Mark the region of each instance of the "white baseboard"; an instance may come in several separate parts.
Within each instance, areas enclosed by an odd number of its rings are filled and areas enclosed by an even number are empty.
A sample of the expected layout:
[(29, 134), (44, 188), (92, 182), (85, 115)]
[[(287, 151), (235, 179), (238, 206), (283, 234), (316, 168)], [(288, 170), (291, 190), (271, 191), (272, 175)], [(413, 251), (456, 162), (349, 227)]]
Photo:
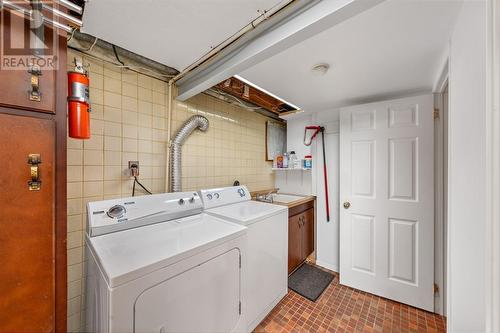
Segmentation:
[(335, 272), (338, 273), (338, 265), (334, 265), (324, 262), (320, 260), (316, 260), (316, 265), (317, 265)]

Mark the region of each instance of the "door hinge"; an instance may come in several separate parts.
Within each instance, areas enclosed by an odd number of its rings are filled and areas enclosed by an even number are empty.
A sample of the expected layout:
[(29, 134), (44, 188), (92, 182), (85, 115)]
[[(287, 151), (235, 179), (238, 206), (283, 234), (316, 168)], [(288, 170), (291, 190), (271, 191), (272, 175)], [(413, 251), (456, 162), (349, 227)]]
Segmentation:
[(438, 108), (435, 108), (433, 111), (433, 119), (440, 119), (440, 113)]
[(239, 303), (239, 313), (241, 316), (241, 300)]
[(439, 287), (437, 283), (434, 283), (433, 287), (433, 291), (435, 295), (439, 294)]

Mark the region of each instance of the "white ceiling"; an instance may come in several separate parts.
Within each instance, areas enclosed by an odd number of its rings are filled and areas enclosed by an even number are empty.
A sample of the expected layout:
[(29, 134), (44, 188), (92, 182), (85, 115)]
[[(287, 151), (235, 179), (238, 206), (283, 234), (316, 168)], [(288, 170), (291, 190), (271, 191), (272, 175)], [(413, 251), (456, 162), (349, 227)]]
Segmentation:
[[(335, 107), (368, 102), (374, 100), (423, 91), (430, 92), (444, 62), (448, 41), (462, 2), (454, 1), (388, 0), (346, 21), (312, 37), (242, 72), (241, 76), (307, 111), (317, 111), (330, 110)], [(314, 76), (310, 70), (315, 64), (324, 62), (330, 64), (330, 69), (325, 76)]]
[(126, 49), (174, 68), (180, 71), (194, 62), (213, 47), (228, 38), (260, 15), (259, 11), (267, 10), (282, 1), (278, 0), (140, 0), (90, 0), (86, 3), (83, 18), (84, 27), (80, 30)]

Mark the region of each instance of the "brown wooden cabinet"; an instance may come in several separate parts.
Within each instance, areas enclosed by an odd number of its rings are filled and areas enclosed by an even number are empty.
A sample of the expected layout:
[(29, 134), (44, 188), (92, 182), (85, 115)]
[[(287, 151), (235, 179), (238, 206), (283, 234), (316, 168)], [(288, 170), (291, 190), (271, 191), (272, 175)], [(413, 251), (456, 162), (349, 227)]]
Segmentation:
[[(66, 34), (55, 35), (58, 40), (57, 52), (58, 70), (43, 71), (39, 78), (41, 101), (30, 100), (31, 76), (26, 70), (12, 70), (1, 68), (0, 76), (0, 155), (4, 160), (0, 168), (0, 261), (2, 265), (0, 272), (0, 332), (66, 332), (67, 292), (66, 237), (66, 97), (67, 93), (66, 64)], [(28, 160), (30, 154), (40, 154), (39, 173), (42, 187), (38, 190), (30, 190), (28, 184), (31, 179), (31, 169)], [(25, 40), (26, 30), (11, 30), (10, 38), (19, 41)], [(4, 29), (8, 23), (4, 19), (0, 23)]]
[[(34, 111), (54, 114), (56, 110), (57, 71), (49, 68), (56, 68), (61, 64), (63, 72), (66, 68), (66, 64), (54, 59), (53, 56), (59, 57), (57, 45), (58, 39), (54, 38), (58, 34), (52, 29), (46, 27), (44, 31), (44, 43), (46, 47), (43, 55), (45, 58), (39, 62), (40, 74), (37, 78), (39, 82), (39, 92), (41, 96), (40, 100), (36, 101), (30, 98), (30, 90), (32, 90), (32, 74), (25, 69), (20, 69), (26, 61), (22, 55), (29, 43), (29, 21), (24, 20), (24, 27), (22, 23), (22, 18), (6, 10), (2, 14), (1, 28), (3, 43), (3, 50), (0, 78), (0, 105)], [(10, 51), (9, 46), (15, 46), (20, 49)], [(64, 40), (63, 44), (64, 48), (66, 44)]]
[[(50, 332), (54, 328), (55, 278), (53, 246), (55, 239), (53, 214), (54, 190), (55, 146), (55, 125), (51, 120), (0, 114), (0, 142), (13, 143), (2, 145), (0, 151), (5, 158), (0, 179), (2, 213), (0, 217), (0, 258), (2, 265), (0, 272), (0, 330), (4, 332), (20, 332), (29, 327), (29, 331)], [(41, 184), (39, 190), (29, 190), (30, 164), (27, 163), (28, 156), (33, 153), (39, 154), (41, 162), (38, 168)]]
[(298, 214), (289, 218), (288, 237), (288, 272), (290, 273), (294, 269), (301, 263), (302, 259), (302, 236), (301, 219), (302, 215)]
[(310, 254), (314, 252), (314, 200), (294, 207), (289, 209), (288, 261), (288, 270), (289, 274), (297, 268)]
[(302, 258), (305, 260), (310, 254), (314, 252), (314, 210), (315, 209), (311, 208), (306, 211), (302, 213), (302, 221), (303, 219), (302, 228)]

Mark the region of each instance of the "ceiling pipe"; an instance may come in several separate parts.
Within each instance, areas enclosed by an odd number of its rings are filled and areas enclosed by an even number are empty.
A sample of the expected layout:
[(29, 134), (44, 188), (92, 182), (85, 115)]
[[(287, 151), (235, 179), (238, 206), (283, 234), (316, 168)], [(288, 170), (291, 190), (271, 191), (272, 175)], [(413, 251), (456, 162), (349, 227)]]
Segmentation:
[(32, 9), (30, 15), (31, 15), (30, 26), (30, 48), (32, 48), (35, 55), (39, 56), (43, 56), (43, 49), (45, 48), (44, 41), (45, 40), (44, 33), (44, 17), (42, 11), (43, 6), (40, 0), (30, 0), (29, 2)]
[[(121, 59), (126, 58), (127, 61), (132, 61), (129, 67), (138, 67), (135, 65), (141, 65), (162, 75), (162, 79), (166, 82), (166, 77), (171, 78), (178, 74), (179, 72), (173, 68), (165, 65), (122, 48), (118, 46), (115, 46), (116, 51), (120, 58)], [(84, 33), (77, 30), (72, 34), (72, 38), (68, 42), (69, 47), (82, 52), (88, 51), (91, 47), (93, 45), (103, 50), (108, 54), (114, 54), (113, 48), (113, 44)]]
[(83, 24), (81, 20), (75, 17), (61, 11), (54, 7), (52, 7), (46, 4), (42, 5), (45, 10), (52, 11), (53, 14), (62, 18), (66, 20), (77, 27), (81, 27)]
[(64, 7), (81, 15), (82, 13), (83, 15), (83, 9), (82, 7), (67, 0), (57, 0), (55, 1)]
[[(29, 19), (29, 20), (33, 20), (32, 11), (26, 9), (11, 1), (7, 0), (0, 0), (0, 9), (7, 8), (11, 9), (14, 12), (18, 13), (23, 16)], [(72, 33), (72, 28), (69, 26), (61, 23), (55, 20), (52, 20), (44, 16), (40, 17), (42, 18), (44, 24), (48, 25), (67, 32), (68, 33)]]
[(174, 83), (183, 77), (189, 72), (214, 56), (223, 49), (231, 44), (247, 33), (253, 30), (259, 25), (294, 2), (299, 0), (283, 0), (283, 1), (271, 8), (270, 10), (266, 11), (247, 25), (241, 29), (236, 33), (215, 47), (204, 55), (199, 59), (172, 78), (169, 83)]

